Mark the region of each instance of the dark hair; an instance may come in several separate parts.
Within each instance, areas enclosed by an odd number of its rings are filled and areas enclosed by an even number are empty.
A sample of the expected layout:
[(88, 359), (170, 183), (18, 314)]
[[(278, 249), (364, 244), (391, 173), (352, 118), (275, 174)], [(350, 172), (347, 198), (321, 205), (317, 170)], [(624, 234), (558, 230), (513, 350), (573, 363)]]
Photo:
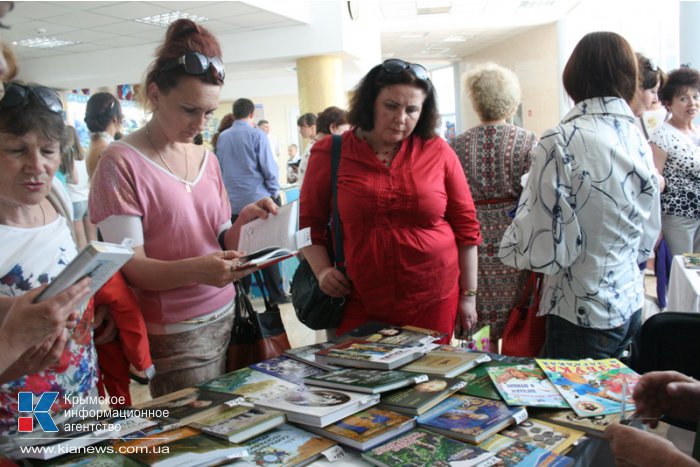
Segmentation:
[(317, 128), (317, 132), (325, 134), (331, 134), (331, 126), (335, 125), (336, 126), (346, 124), (348, 123), (347, 116), (347, 112), (339, 107), (331, 106), (322, 111), (318, 116), (316, 124)]
[(694, 68), (682, 67), (671, 71), (668, 75), (667, 79), (663, 86), (658, 93), (660, 101), (665, 105), (670, 105), (674, 97), (678, 96), (682, 92), (684, 88), (693, 88), (700, 91), (700, 72)]
[(218, 126), (217, 132), (212, 136), (210, 143), (213, 149), (216, 150), (217, 141), (221, 133), (232, 126), (234, 121), (234, 117), (232, 113), (227, 113), (221, 120)]
[(652, 89), (658, 84), (660, 83), (662, 75), (662, 71), (652, 63), (650, 59), (640, 53), (636, 53), (639, 75), (639, 85), (642, 90)]
[(420, 116), (413, 133), (424, 139), (429, 139), (437, 135), (435, 131), (440, 118), (437, 106), (437, 99), (434, 87), (429, 81), (417, 78), (409, 68), (399, 73), (389, 73), (382, 70), (384, 65), (380, 64), (371, 69), (361, 80), (353, 91), (347, 117), (350, 124), (360, 128), (365, 131), (371, 131), (374, 126), (374, 107), (377, 97), (382, 89), (389, 86), (399, 84), (406, 84), (420, 88), (427, 94), (423, 103)]
[(248, 118), (255, 110), (255, 106), (253, 102), (249, 99), (245, 98), (240, 98), (234, 101), (232, 108), (235, 120)]
[[(156, 58), (149, 67), (145, 81), (145, 90), (152, 83), (156, 84), (162, 93), (166, 93), (171, 89), (177, 86), (182, 76), (194, 76), (187, 73), (181, 65), (162, 72), (164, 66), (189, 52), (198, 52), (208, 57), (221, 57), (221, 50), (218, 40), (206, 29), (189, 19), (179, 19), (169, 25), (164, 42), (156, 51)], [(216, 85), (223, 85), (223, 80), (210, 69), (211, 72), (195, 76), (203, 82)]]
[(317, 118), (316, 114), (312, 113), (305, 113), (298, 118), (297, 123), (298, 126), (307, 126), (309, 127), (317, 124)]
[(25, 105), (20, 105), (0, 110), (0, 132), (4, 132), (17, 136), (23, 136), (32, 132), (39, 132), (46, 138), (52, 141), (59, 142), (63, 147), (64, 137), (64, 126), (63, 115), (49, 110), (46, 106), (35, 94), (30, 92), (27, 96), (27, 100)]
[(259, 126), (266, 124), (269, 124), (269, 121), (264, 119), (262, 119), (256, 124)]
[(119, 100), (111, 94), (106, 92), (99, 92), (91, 96), (87, 102), (84, 120), (90, 132), (98, 132), (105, 131), (115, 117), (121, 122), (124, 117)]
[(595, 97), (619, 97), (629, 102), (634, 96), (637, 89), (637, 59), (631, 46), (623, 37), (615, 32), (591, 32), (584, 36), (577, 44), (564, 68), (562, 80), (567, 93), (576, 103)]

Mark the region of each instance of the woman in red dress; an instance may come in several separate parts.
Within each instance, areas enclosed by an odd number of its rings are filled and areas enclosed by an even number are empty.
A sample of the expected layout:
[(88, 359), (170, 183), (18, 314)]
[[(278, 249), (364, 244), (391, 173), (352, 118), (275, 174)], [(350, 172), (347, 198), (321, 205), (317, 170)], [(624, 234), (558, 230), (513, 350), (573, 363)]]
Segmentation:
[(314, 144), (300, 200), (300, 228), (310, 227), (313, 245), (302, 249), (324, 292), (333, 297), (347, 296), (343, 318), (336, 332), (341, 334), (369, 320), (375, 320), (397, 325), (412, 325), (437, 330), (446, 334), (445, 343), (452, 335), (456, 324), (460, 330), (470, 328), (476, 321), (477, 249), (481, 236), (470, 191), (458, 158), (446, 142), (436, 135), (435, 130), (439, 116), (434, 88), (424, 67), (397, 59), (389, 59), (373, 68), (355, 88), (347, 119), (354, 129), (343, 134), (340, 166), (338, 170), (338, 207), (343, 229), (347, 275), (334, 268), (328, 256), (326, 227), (331, 214), (331, 189), (330, 185), (331, 137)]

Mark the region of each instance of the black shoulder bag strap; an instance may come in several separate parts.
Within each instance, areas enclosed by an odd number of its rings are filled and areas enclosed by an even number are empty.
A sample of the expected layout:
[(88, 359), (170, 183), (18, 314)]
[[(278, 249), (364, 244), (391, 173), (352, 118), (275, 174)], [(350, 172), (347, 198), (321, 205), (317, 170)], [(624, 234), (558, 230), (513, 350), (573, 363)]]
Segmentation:
[(344, 273), (346, 268), (343, 244), (343, 234), (341, 222), (338, 209), (338, 205), (337, 174), (341, 157), (342, 135), (332, 135), (331, 181), (332, 199), (332, 229), (334, 240), (334, 266)]

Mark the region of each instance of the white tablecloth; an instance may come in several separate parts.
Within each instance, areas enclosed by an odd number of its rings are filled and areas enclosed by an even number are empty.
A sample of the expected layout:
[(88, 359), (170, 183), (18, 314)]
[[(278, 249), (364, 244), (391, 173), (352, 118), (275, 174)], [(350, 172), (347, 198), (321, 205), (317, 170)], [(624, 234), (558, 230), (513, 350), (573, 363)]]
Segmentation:
[(668, 288), (667, 307), (667, 311), (694, 312), (700, 312), (700, 269), (689, 269), (685, 268), (682, 255), (678, 255), (673, 258)]

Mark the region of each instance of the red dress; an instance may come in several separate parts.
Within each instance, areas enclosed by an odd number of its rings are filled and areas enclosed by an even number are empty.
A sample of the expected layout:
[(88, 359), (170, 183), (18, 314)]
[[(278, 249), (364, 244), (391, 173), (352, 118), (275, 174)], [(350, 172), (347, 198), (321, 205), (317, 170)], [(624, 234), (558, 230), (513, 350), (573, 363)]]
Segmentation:
[[(371, 147), (350, 131), (343, 135), (341, 160), (338, 172), (339, 210), (343, 227), (347, 274), (352, 283), (352, 291), (345, 306), (343, 318), (337, 330), (341, 334), (369, 320), (376, 320), (398, 325), (408, 324), (437, 330), (452, 336), (459, 298), (459, 270), (457, 245), (478, 245), (482, 240), (470, 191), (458, 158), (445, 141), (437, 137), (426, 141), (416, 136), (405, 139), (389, 168), (379, 161)], [(331, 213), (330, 162), (331, 138), (326, 138), (314, 144), (300, 198), (300, 228), (311, 227), (312, 243), (324, 246), (328, 241), (325, 228)]]

